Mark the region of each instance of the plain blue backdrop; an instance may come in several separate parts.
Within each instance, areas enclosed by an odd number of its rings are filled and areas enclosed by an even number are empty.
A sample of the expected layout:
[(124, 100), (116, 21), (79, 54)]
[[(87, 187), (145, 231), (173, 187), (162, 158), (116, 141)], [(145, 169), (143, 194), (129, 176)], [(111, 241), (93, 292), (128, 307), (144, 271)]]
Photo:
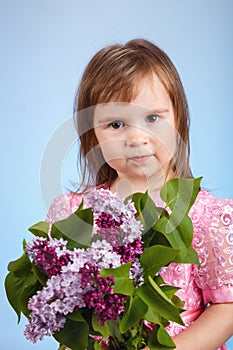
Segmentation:
[[(233, 58), (233, 1), (229, 0), (133, 0), (103, 1), (55, 0), (0, 0), (0, 32), (1, 40), (0, 73), (1, 80), (0, 103), (1, 126), (0, 130), (1, 152), (1, 185), (2, 211), (1, 224), (2, 250), (0, 256), (0, 275), (2, 283), (0, 293), (0, 312), (1, 346), (4, 350), (21, 349), (49, 350), (56, 349), (57, 345), (53, 339), (47, 339), (43, 342), (33, 345), (24, 339), (23, 332), (25, 320), (18, 326), (16, 316), (7, 303), (3, 286), (3, 281), (7, 271), (7, 262), (16, 258), (21, 254), (21, 243), (24, 238), (31, 239), (26, 227), (44, 218), (51, 198), (66, 190), (71, 181), (77, 181), (76, 162), (76, 148), (72, 144), (74, 137), (71, 130), (71, 122), (73, 99), (78, 82), (86, 65), (95, 52), (106, 45), (118, 42), (123, 43), (133, 38), (146, 38), (156, 43), (166, 51), (175, 63), (185, 86), (191, 113), (191, 162), (195, 176), (204, 176), (203, 185), (209, 189), (218, 197), (233, 197), (232, 172), (232, 160), (233, 100), (232, 96)], [(62, 138), (58, 132), (65, 130), (69, 142), (60, 150), (55, 141)], [(51, 157), (51, 146), (58, 150)], [(233, 341), (229, 341), (229, 348), (233, 350)], [(60, 164), (60, 169), (55, 168)]]

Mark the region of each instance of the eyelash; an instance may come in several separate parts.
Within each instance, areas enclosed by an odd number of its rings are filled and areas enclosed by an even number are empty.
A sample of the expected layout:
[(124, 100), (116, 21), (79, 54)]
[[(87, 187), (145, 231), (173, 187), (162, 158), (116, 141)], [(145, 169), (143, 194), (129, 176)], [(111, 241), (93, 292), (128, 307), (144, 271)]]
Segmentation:
[[(160, 118), (160, 116), (156, 114), (150, 114), (152, 115), (148, 115), (146, 118), (146, 120), (150, 123), (156, 123)], [(155, 119), (151, 119), (153, 118), (156, 117), (156, 121)]]
[[(117, 121), (114, 121), (108, 124), (109, 127), (115, 130), (119, 129), (125, 126), (125, 123), (124, 122), (120, 120), (115, 120)], [(151, 123), (156, 123), (160, 117), (159, 115), (155, 114), (150, 114), (152, 115), (148, 115), (145, 119), (147, 122), (153, 124)], [(114, 126), (115, 124), (115, 128)], [(155, 117), (157, 118), (154, 118)]]
[[(115, 120), (117, 121), (114, 121), (110, 123), (109, 124), (108, 126), (113, 129), (115, 130), (123, 127), (124, 125), (125, 127), (125, 123), (121, 121)], [(114, 123), (116, 126), (116, 124), (120, 124), (122, 125), (118, 127), (114, 127)]]

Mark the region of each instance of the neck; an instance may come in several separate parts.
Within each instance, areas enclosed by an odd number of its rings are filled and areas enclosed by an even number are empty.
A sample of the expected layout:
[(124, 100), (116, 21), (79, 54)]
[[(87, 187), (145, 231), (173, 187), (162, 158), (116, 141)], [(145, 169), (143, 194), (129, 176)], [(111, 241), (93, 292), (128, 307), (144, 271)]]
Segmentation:
[(160, 174), (158, 177), (158, 175), (148, 179), (149, 178), (128, 178), (125, 176), (118, 175), (118, 176), (114, 181), (110, 187), (111, 192), (117, 192), (120, 197), (124, 198), (136, 192), (141, 192), (143, 193), (147, 191), (152, 199), (156, 200), (160, 198), (159, 194), (162, 187), (166, 181), (172, 177), (174, 177), (174, 175), (170, 174), (166, 179), (164, 174)]

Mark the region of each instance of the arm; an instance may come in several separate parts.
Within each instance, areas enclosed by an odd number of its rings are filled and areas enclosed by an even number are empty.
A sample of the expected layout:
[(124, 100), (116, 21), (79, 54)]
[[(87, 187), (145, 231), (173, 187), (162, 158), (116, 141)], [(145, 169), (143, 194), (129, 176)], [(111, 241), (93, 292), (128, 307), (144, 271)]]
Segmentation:
[(233, 303), (227, 303), (225, 304), (214, 304), (207, 308), (195, 322), (181, 333), (173, 339), (176, 345), (176, 350), (183, 350), (187, 349), (192, 350), (215, 350), (226, 342), (233, 334)]
[[(177, 336), (172, 339), (176, 345), (176, 350), (204, 350), (215, 350), (225, 343), (233, 334), (233, 302), (228, 304), (215, 304), (206, 309), (196, 321)], [(143, 350), (150, 350), (146, 346)]]

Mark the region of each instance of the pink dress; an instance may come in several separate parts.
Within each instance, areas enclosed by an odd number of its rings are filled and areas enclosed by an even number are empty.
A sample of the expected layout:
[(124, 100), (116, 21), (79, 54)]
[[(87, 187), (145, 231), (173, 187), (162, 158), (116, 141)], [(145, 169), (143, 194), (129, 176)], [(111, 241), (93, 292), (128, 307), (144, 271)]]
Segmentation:
[[(233, 302), (233, 199), (217, 199), (209, 193), (202, 189), (199, 193), (190, 213), (194, 228), (193, 245), (198, 254), (201, 266), (189, 264), (171, 264), (167, 267), (162, 269), (161, 274), (166, 283), (182, 288), (176, 293), (185, 303), (184, 309), (188, 310), (183, 313), (182, 317), (186, 327), (173, 323), (168, 326), (167, 330), (172, 337), (180, 333), (183, 329), (191, 324), (204, 310), (204, 306), (208, 303), (220, 303)], [(47, 219), (52, 222), (58, 221), (67, 217), (78, 208), (83, 196), (70, 192), (56, 198), (53, 203), (49, 211)], [(227, 349), (226, 345), (222, 345), (220, 349), (223, 350)]]

